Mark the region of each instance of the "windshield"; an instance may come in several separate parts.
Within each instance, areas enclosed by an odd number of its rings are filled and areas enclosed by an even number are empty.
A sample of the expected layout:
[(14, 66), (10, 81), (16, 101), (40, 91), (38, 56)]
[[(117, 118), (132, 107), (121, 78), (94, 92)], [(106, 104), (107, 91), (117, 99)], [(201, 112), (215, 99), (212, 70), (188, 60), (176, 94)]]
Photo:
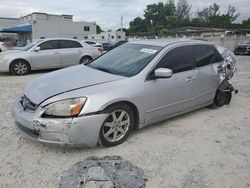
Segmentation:
[(113, 74), (129, 77), (133, 76), (139, 73), (150, 62), (162, 48), (163, 47), (149, 45), (135, 44), (125, 44), (112, 50), (106, 54), (105, 54), (88, 65), (87, 66), (103, 71)]
[(28, 51), (29, 50), (42, 41), (44, 41), (42, 39), (38, 39), (36, 40), (32, 43), (29, 44), (22, 48), (23, 51)]
[(31, 43), (22, 48), (23, 51), (27, 51), (37, 44), (38, 43)]

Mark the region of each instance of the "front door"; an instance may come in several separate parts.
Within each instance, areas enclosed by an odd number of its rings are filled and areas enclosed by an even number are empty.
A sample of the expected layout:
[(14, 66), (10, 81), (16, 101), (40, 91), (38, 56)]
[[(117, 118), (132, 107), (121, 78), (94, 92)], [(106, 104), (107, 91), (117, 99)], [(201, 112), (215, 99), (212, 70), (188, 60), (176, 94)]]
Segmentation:
[(170, 78), (150, 79), (145, 82), (145, 120), (147, 124), (156, 122), (181, 113), (187, 111), (192, 104), (192, 99), (196, 93), (194, 91), (196, 87), (197, 76), (197, 72), (194, 67), (195, 63), (192, 54), (192, 46), (183, 46), (181, 47), (177, 47), (169, 51), (159, 62), (154, 69), (155, 70), (158, 68), (170, 68), (173, 72), (173, 76)]
[(31, 54), (32, 66), (33, 64), (34, 68), (40, 69), (51, 68), (56, 68), (61, 66), (61, 60), (59, 52), (59, 44), (58, 40), (53, 40), (49, 41), (46, 41), (38, 45), (39, 48), (40, 46), (40, 50), (38, 51), (32, 51)]

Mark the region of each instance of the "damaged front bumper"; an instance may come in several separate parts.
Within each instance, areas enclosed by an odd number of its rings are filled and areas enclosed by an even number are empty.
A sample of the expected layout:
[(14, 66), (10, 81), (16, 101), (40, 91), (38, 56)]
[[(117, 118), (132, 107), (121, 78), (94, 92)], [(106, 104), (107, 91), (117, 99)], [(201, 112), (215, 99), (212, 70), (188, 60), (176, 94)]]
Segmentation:
[(98, 141), (100, 128), (101, 128), (102, 124), (107, 116), (106, 114), (97, 114), (88, 116), (84, 116), (73, 118), (46, 118), (42, 117), (44, 109), (39, 107), (34, 111), (24, 110), (19, 97), (15, 102), (12, 109), (12, 113), (15, 119), (17, 127), (28, 136), (33, 139), (42, 142), (47, 143), (64, 145), (83, 146), (87, 146), (89, 147), (96, 146)]

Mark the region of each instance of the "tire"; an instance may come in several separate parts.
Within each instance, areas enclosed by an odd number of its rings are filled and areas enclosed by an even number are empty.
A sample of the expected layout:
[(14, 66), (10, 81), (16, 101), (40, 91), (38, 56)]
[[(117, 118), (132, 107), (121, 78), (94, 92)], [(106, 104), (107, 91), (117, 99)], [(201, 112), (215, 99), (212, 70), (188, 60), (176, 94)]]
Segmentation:
[(30, 73), (31, 69), (29, 63), (27, 61), (23, 60), (16, 60), (12, 62), (10, 66), (10, 72), (15, 75), (25, 75), (29, 73)]
[(100, 144), (106, 147), (110, 147), (118, 145), (124, 142), (127, 138), (133, 129), (135, 122), (133, 111), (128, 105), (124, 104), (118, 104), (108, 108), (105, 110), (108, 114), (108, 116), (104, 121), (102, 126), (100, 130), (99, 139)]
[(214, 101), (214, 103), (217, 107), (221, 107), (225, 105), (227, 105), (231, 102), (232, 94), (231, 92), (225, 92), (217, 91)]
[(88, 64), (93, 60), (90, 56), (85, 56), (81, 58), (80, 63), (81, 64), (87, 65)]

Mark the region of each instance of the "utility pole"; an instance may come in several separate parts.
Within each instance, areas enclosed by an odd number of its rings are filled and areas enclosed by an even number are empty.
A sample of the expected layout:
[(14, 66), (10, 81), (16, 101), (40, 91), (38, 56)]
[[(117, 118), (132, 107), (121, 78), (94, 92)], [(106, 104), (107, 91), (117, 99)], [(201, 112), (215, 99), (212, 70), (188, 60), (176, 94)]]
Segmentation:
[(121, 31), (123, 31), (123, 16), (121, 16)]

